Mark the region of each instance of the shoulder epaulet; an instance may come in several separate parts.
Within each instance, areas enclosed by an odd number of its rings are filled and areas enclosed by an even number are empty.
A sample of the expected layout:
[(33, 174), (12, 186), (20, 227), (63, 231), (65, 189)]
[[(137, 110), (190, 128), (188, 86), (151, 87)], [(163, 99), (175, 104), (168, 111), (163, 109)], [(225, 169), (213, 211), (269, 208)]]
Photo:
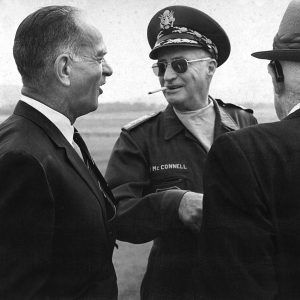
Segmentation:
[(150, 120), (162, 112), (160, 111), (156, 112), (154, 112), (143, 116), (130, 122), (122, 127), (122, 129), (128, 130), (127, 131), (132, 129)]
[(225, 103), (220, 99), (215, 99), (220, 106), (223, 107), (234, 107), (239, 108), (243, 110), (253, 114), (253, 110), (249, 108), (243, 107), (243, 106), (230, 103)]

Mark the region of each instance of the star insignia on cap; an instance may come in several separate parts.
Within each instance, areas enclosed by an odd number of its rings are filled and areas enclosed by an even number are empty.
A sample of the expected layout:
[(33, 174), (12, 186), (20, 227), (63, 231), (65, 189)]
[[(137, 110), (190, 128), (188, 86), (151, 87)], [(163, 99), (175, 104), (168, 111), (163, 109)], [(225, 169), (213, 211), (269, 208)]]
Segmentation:
[(173, 27), (173, 24), (175, 20), (174, 15), (174, 11), (167, 10), (166, 9), (160, 17), (159, 15), (160, 23), (160, 28), (165, 29), (170, 29), (168, 28)]

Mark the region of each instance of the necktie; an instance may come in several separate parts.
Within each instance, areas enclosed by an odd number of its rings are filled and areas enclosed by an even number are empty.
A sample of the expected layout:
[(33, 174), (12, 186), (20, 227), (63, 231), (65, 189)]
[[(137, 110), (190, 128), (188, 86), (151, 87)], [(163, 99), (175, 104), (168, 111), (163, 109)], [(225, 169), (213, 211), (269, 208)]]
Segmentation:
[(83, 139), (75, 127), (74, 132), (73, 139), (80, 149), (84, 162), (89, 170), (96, 179), (98, 182), (99, 187), (103, 194), (105, 199), (107, 214), (109, 218), (110, 219), (111, 219), (115, 216), (116, 212), (116, 205), (117, 203), (106, 181), (92, 158), (88, 149)]

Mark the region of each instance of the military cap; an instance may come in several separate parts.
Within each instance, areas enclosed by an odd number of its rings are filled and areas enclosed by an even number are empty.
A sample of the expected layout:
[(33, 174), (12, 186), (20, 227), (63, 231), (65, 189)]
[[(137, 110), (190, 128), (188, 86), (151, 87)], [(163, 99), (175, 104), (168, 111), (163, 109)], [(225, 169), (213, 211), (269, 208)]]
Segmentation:
[(273, 50), (263, 51), (252, 53), (251, 55), (259, 59), (278, 60), (296, 61), (300, 61), (300, 0), (295, 0), (290, 2), (284, 14), (277, 33), (274, 38), (273, 43)]
[(203, 12), (194, 8), (186, 6), (179, 6), (169, 6), (157, 12), (150, 21), (147, 31), (148, 42), (152, 50), (148, 56), (152, 59), (157, 59), (158, 52), (161, 48), (173, 46), (188, 46), (197, 47), (207, 51), (217, 60), (219, 66), (226, 61), (230, 53), (230, 43), (227, 35), (220, 25), (212, 18)]

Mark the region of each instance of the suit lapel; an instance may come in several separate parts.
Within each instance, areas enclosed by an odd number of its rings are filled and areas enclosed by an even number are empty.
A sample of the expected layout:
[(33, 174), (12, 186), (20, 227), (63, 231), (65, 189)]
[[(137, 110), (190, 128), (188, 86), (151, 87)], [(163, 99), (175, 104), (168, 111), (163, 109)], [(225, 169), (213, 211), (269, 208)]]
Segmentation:
[(97, 183), (84, 163), (75, 150), (65, 138), (59, 130), (51, 121), (38, 111), (26, 103), (19, 101), (15, 109), (14, 114), (21, 116), (32, 121), (44, 131), (58, 148), (60, 148), (64, 150), (69, 162), (79, 175), (89, 187), (96, 197), (102, 209), (104, 217), (106, 213), (104, 201)]
[(100, 194), (101, 193), (97, 182), (92, 175), (83, 161), (76, 152), (70, 144), (68, 147), (64, 147), (66, 154), (67, 157), (70, 163), (73, 167), (86, 183), (95, 195), (102, 209), (104, 216), (106, 216), (106, 212), (105, 205), (103, 198)]

